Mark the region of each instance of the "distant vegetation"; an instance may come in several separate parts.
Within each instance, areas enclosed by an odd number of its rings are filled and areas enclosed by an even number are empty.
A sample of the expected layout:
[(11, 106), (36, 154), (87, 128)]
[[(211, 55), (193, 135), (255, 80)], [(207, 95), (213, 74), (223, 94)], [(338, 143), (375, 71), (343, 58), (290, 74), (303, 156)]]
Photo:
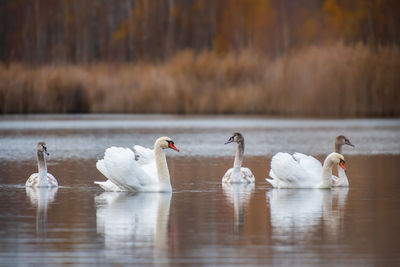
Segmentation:
[(0, 113), (109, 112), (199, 114), (226, 114), (231, 113), (279, 115), (288, 116), (355, 117), (378, 116), (400, 116), (400, 50), (395, 47), (382, 48), (377, 53), (364, 45), (346, 46), (339, 44), (329, 46), (304, 48), (280, 58), (271, 58), (246, 50), (238, 54), (230, 53), (221, 56), (214, 52), (204, 52), (196, 55), (190, 50), (179, 53), (165, 62), (155, 63), (139, 63), (105, 64), (45, 66), (34, 68), (14, 63), (0, 69)]
[(162, 0), (57, 0), (1, 0), (0, 5), (0, 113), (107, 112), (174, 113), (178, 114), (229, 113), (260, 114), (291, 116), (361, 117), (378, 116), (400, 116), (400, 51), (400, 1), (388, 0)]
[(361, 42), (373, 48), (383, 46), (400, 44), (400, 1), (392, 0), (206, 0), (85, 0), (83, 5), (82, 0), (37, 0), (33, 1), (19, 0), (1, 0), (0, 5), (0, 60), (8, 63), (16, 61), (33, 64), (57, 63), (68, 63), (77, 64), (99, 62), (163, 61), (186, 49), (192, 50), (197, 54), (205, 50), (219, 53), (237, 53), (250, 48), (258, 53), (275, 57), (283, 55), (294, 49), (331, 42), (342, 41), (347, 44), (355, 44)]

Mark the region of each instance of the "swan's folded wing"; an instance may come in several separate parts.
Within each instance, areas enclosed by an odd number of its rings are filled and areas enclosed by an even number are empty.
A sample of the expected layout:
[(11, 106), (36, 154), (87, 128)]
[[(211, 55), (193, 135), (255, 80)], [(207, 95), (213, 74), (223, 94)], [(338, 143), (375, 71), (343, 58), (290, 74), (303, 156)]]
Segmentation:
[(137, 145), (136, 144), (133, 148), (133, 150), (135, 154), (135, 158), (138, 164), (141, 165), (146, 165), (155, 162), (155, 158), (154, 151), (155, 150), (147, 148)]
[(48, 181), (51, 187), (56, 187), (58, 186), (58, 182), (54, 176), (51, 173), (47, 173), (47, 175)]
[(279, 186), (279, 180), (278, 178), (274, 173), (272, 169), (270, 169), (269, 176), (274, 179), (265, 178), (266, 181), (268, 182), (274, 187), (278, 188)]
[(231, 179), (231, 175), (233, 170), (233, 168), (231, 168), (227, 170), (222, 179), (222, 182), (226, 182), (229, 183)]
[(104, 159), (103, 159), (96, 161), (96, 167), (100, 172), (101, 173), (107, 178), (109, 179), (109, 175), (110, 176), (104, 163)]
[(105, 165), (110, 180), (114, 183), (120, 187), (130, 190), (137, 191), (144, 185), (151, 184), (153, 180), (145, 171), (144, 172), (135, 159), (135, 155), (132, 150), (126, 148), (116, 147), (111, 147), (106, 150), (104, 158), (104, 167)]
[(115, 184), (110, 180), (106, 180), (108, 181), (94, 181), (94, 183), (98, 185), (106, 191), (111, 192), (117, 192), (126, 191), (125, 189), (121, 188)]
[(25, 184), (28, 188), (29, 187), (36, 185), (36, 182), (37, 184), (39, 178), (39, 174), (37, 173), (33, 173), (28, 179)]
[(293, 154), (293, 158), (295, 158), (295, 159), (312, 178), (313, 179), (318, 180), (321, 178), (322, 170), (322, 164), (316, 158), (300, 153), (297, 152)]
[(279, 152), (272, 158), (271, 163), (271, 170), (275, 175), (275, 179), (279, 179), (279, 183), (280, 187), (305, 187), (309, 186), (309, 176), (302, 166), (297, 162), (293, 156), (287, 153), (283, 153)]
[(255, 178), (253, 174), (250, 169), (246, 167), (242, 167), (241, 169), (242, 179), (246, 180), (250, 183), (254, 183), (255, 182)]
[(155, 157), (154, 150), (137, 145), (135, 145), (133, 149), (133, 150), (135, 154), (135, 159), (138, 164), (139, 164), (143, 171), (147, 173), (151, 181), (149, 182), (154, 184), (158, 183), (158, 179), (157, 168), (155, 160)]

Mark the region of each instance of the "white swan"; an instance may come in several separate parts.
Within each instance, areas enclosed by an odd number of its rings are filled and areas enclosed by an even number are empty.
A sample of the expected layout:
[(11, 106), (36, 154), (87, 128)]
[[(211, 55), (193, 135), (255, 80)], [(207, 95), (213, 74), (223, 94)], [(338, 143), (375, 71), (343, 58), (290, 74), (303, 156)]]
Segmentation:
[(321, 172), (319, 169), (320, 165), (316, 164), (315, 159), (310, 156), (306, 156), (300, 153), (291, 154), (279, 152), (271, 159), (271, 169), (269, 174), (273, 179), (266, 178), (266, 181), (270, 183), (273, 187), (280, 188), (332, 188), (332, 169), (334, 165), (339, 164), (345, 171), (344, 158), (340, 153), (333, 152), (326, 157)]
[(38, 173), (35, 173), (30, 176), (26, 182), (25, 186), (30, 187), (57, 187), (58, 183), (55, 177), (51, 174), (47, 172), (47, 167), (45, 158), (44, 154), (49, 155), (45, 142), (39, 142), (37, 145), (37, 153), (38, 169)]
[(179, 151), (174, 145), (174, 142), (168, 137), (159, 137), (154, 144), (154, 150), (149, 149), (136, 145), (133, 149), (118, 147), (111, 147), (106, 149), (104, 159), (97, 161), (96, 167), (108, 180), (104, 182), (98, 181), (94, 183), (97, 184), (107, 191), (125, 191), (148, 192), (171, 192), (172, 190), (168, 168), (166, 159), (164, 149), (169, 148)]
[[(319, 177), (322, 172), (322, 166), (319, 160), (311, 156), (308, 156), (304, 154), (296, 152), (293, 156), (299, 161), (306, 162), (306, 167), (309, 173), (313, 173), (313, 175)], [(332, 174), (332, 187), (347, 187), (349, 184), (345, 170), (338, 165), (337, 166), (338, 177)], [(336, 153), (342, 154), (342, 145), (348, 145), (354, 147), (354, 146), (349, 139), (342, 135), (340, 135), (335, 138), (334, 147)]]
[(250, 169), (242, 166), (243, 157), (245, 144), (244, 141), (244, 137), (239, 133), (234, 133), (228, 140), (225, 144), (228, 144), (234, 142), (238, 143), (233, 168), (228, 169), (222, 179), (222, 182), (227, 183), (254, 183), (255, 178)]

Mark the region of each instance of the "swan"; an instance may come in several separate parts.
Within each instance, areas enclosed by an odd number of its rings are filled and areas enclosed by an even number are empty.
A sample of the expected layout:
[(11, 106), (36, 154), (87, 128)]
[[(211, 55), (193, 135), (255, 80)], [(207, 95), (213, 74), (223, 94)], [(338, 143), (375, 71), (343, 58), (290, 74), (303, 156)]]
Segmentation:
[(254, 183), (255, 179), (253, 174), (250, 169), (245, 167), (241, 167), (242, 165), (244, 150), (245, 145), (244, 138), (241, 133), (235, 132), (228, 140), (225, 144), (228, 144), (234, 142), (238, 143), (233, 168), (228, 169), (222, 179), (222, 182), (227, 183)]
[[(349, 185), (348, 179), (346, 174), (344, 170), (338, 166), (337, 165), (337, 169), (338, 177), (334, 176), (332, 176), (333, 180), (333, 187), (348, 187)], [(342, 146), (344, 145), (348, 145), (352, 147), (355, 147), (351, 142), (349, 139), (342, 135), (340, 135), (335, 138), (335, 152), (341, 154), (342, 154)]]
[(35, 173), (30, 176), (26, 182), (25, 186), (30, 187), (57, 187), (58, 183), (55, 177), (51, 174), (47, 172), (47, 167), (45, 158), (44, 154), (49, 155), (47, 151), (46, 143), (44, 142), (39, 142), (37, 145), (37, 153), (38, 169), (38, 173)]
[(345, 164), (343, 155), (333, 152), (327, 156), (322, 167), (322, 172), (318, 169), (320, 162), (317, 165), (313, 157), (298, 153), (291, 154), (279, 152), (271, 159), (271, 170), (269, 174), (273, 179), (266, 178), (266, 181), (270, 183), (273, 187), (280, 188), (332, 188), (332, 167), (337, 164), (346, 171)]
[[(309, 172), (313, 172), (317, 177), (321, 175), (322, 171), (322, 166), (319, 160), (311, 156), (308, 156), (304, 154), (297, 152), (294, 154), (297, 160), (304, 159), (305, 162), (307, 162), (307, 168)], [(344, 169), (337, 165), (338, 177), (332, 174), (332, 187), (347, 187), (349, 184), (346, 173), (345, 173)], [(340, 135), (335, 138), (334, 147), (334, 152), (339, 153), (337, 154), (342, 154), (342, 145), (348, 145), (354, 147), (354, 146), (349, 139), (342, 135)]]
[(100, 181), (93, 182), (99, 185), (106, 191), (125, 191), (148, 192), (171, 192), (172, 190), (168, 168), (166, 159), (164, 149), (170, 148), (179, 152), (170, 137), (159, 137), (154, 144), (154, 150), (135, 145), (132, 150), (128, 148), (116, 147), (107, 148), (103, 159), (97, 161), (96, 167), (108, 180), (104, 182)]

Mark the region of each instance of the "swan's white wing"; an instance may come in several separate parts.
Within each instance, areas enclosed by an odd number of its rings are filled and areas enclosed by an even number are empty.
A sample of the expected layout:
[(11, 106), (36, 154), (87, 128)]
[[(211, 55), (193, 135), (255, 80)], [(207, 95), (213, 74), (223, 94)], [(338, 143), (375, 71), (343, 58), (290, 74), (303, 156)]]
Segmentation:
[(110, 176), (105, 165), (104, 160), (103, 158), (102, 160), (98, 160), (96, 163), (96, 167), (103, 175), (109, 179)]
[[(278, 188), (280, 188), (279, 182), (280, 182), (279, 178), (276, 176), (271, 167), (269, 174), (269, 176), (274, 179), (271, 179), (265, 178), (266, 181), (270, 183), (273, 187)], [(285, 187), (284, 185), (283, 187)]]
[(94, 181), (94, 183), (98, 185), (104, 189), (106, 191), (111, 191), (115, 192), (120, 191), (126, 191), (126, 189), (122, 188), (115, 184), (110, 180), (109, 181), (110, 174), (109, 174), (104, 162), (103, 158), (102, 160), (98, 160), (96, 164), (96, 167), (104, 176), (108, 178), (108, 180), (106, 181)]
[(111, 147), (106, 150), (104, 158), (104, 165), (106, 168), (110, 180), (118, 186), (129, 190), (138, 191), (144, 186), (154, 184), (154, 177), (150, 177), (140, 166), (135, 159), (135, 155), (132, 150), (126, 148), (116, 147)]
[(314, 187), (318, 185), (318, 179), (316, 182), (314, 177), (311, 177), (309, 173), (304, 168), (293, 156), (287, 153), (283, 153), (279, 152), (272, 158), (271, 163), (271, 169), (275, 177), (278, 181), (276, 183), (282, 188), (307, 188)]
[(312, 179), (317, 179), (321, 178), (322, 170), (322, 164), (318, 160), (311, 156), (310, 156), (297, 152), (293, 154), (293, 158), (298, 162), (308, 174), (314, 178)]
[(155, 162), (155, 157), (154, 150), (137, 145), (136, 144), (133, 148), (133, 150), (135, 154), (135, 158), (139, 165), (147, 165), (152, 163)]
[(135, 145), (133, 149), (137, 163), (141, 166), (142, 170), (146, 172), (149, 176), (149, 177), (154, 178), (152, 182), (153, 183), (157, 183), (158, 181), (156, 178), (158, 177), (157, 170), (157, 166), (156, 166), (154, 150), (137, 145)]
[(110, 180), (106, 180), (108, 181), (95, 181), (94, 183), (98, 185), (106, 191), (117, 192), (126, 191), (125, 189), (120, 187), (115, 184)]

